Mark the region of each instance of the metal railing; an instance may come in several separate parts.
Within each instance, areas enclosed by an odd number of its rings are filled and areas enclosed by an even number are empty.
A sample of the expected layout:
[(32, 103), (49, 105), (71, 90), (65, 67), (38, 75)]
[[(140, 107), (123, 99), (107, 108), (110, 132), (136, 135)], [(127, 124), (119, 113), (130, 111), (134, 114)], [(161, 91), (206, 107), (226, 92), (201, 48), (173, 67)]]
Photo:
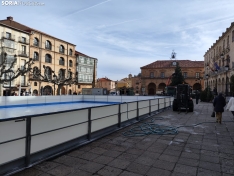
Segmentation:
[(25, 51), (18, 51), (18, 56), (27, 57), (28, 57), (29, 53)]
[(18, 40), (18, 42), (25, 44), (29, 44), (29, 40), (27, 39), (25, 39), (21, 37), (19, 37)]
[(39, 46), (39, 42), (36, 42), (34, 41), (33, 45), (38, 47)]
[(33, 60), (35, 61), (39, 61), (39, 56), (34, 56)]
[(4, 33), (6, 32), (2, 32), (2, 38), (11, 40), (15, 40), (15, 35)]
[(45, 45), (45, 49), (50, 50), (52, 49), (52, 46), (50, 45)]
[(59, 61), (59, 65), (65, 65), (65, 62), (63, 61)]

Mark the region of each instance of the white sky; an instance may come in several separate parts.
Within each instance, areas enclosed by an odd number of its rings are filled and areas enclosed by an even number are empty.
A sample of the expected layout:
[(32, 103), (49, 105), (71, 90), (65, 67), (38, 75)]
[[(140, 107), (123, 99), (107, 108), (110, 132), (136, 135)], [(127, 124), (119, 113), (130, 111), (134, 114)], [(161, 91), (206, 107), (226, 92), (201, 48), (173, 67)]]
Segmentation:
[(39, 2), (45, 4), (42, 6), (25, 6), (23, 5), (7, 6), (0, 4), (0, 19), (4, 19), (8, 16), (12, 16), (14, 20), (18, 22), (39, 30), (76, 45), (76, 50), (90, 56), (98, 59), (98, 78), (105, 76), (113, 80), (119, 80), (128, 76), (129, 73), (136, 75), (140, 72), (140, 68), (157, 60), (169, 60), (173, 49), (177, 54), (177, 59), (182, 60), (186, 59), (191, 60), (204, 60), (203, 56), (210, 47), (234, 20), (234, 0), (147, 0), (48, 0), (38, 0), (36, 1), (20, 1), (23, 2)]

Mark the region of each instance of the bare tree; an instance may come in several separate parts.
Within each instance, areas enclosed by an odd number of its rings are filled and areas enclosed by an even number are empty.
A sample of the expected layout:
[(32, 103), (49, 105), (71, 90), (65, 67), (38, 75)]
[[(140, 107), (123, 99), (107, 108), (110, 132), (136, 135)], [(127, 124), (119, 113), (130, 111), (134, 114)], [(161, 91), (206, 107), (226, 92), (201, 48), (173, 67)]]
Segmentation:
[[(0, 65), (0, 84), (4, 84), (5, 83), (10, 82), (10, 86), (12, 81), (19, 77), (20, 76), (25, 74), (31, 71), (32, 67), (31, 68), (32, 64), (34, 64), (32, 59), (30, 57), (29, 61), (25, 62), (20, 68), (18, 68), (15, 66), (17, 61), (17, 56), (15, 55), (11, 57), (7, 57), (7, 53), (3, 53), (5, 54), (1, 54)], [(11, 86), (10, 87), (11, 89)]]
[[(44, 74), (41, 73), (41, 70), (37, 69), (33, 69), (33, 77), (39, 79), (40, 81), (49, 82), (54, 84), (54, 91), (55, 89), (55, 85), (57, 85), (59, 90), (62, 86), (66, 85), (70, 85), (78, 83), (77, 82), (77, 72), (74, 77), (73, 74), (70, 69), (67, 72), (67, 76), (65, 77), (62, 73), (62, 71), (61, 68), (57, 76), (55, 73), (55, 71), (54, 71), (48, 67), (47, 68), (44, 64), (43, 66), (44, 70)], [(50, 75), (50, 71), (52, 74), (54, 75)]]

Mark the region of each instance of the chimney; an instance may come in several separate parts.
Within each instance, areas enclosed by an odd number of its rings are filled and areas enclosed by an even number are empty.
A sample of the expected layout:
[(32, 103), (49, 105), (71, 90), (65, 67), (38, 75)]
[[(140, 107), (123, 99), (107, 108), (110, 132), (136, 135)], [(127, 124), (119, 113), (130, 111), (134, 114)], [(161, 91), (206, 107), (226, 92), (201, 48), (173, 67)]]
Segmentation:
[(13, 21), (13, 17), (9, 16), (8, 18), (7, 16), (7, 20)]

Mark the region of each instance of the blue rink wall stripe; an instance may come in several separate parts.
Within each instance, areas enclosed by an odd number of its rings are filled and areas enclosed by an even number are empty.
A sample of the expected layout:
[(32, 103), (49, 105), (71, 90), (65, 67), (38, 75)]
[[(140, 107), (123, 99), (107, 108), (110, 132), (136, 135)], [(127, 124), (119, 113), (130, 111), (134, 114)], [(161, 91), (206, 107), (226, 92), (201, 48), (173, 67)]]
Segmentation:
[(45, 103), (29, 104), (24, 104), (10, 105), (0, 106), (0, 110), (2, 108), (8, 108), (23, 107), (38, 106), (52, 105), (61, 104), (59, 105), (64, 104), (72, 104), (79, 103), (77, 104), (85, 103), (89, 103), (104, 104), (108, 105), (111, 104), (120, 104), (120, 102), (110, 102), (94, 101), (71, 101), (67, 102), (59, 102)]

